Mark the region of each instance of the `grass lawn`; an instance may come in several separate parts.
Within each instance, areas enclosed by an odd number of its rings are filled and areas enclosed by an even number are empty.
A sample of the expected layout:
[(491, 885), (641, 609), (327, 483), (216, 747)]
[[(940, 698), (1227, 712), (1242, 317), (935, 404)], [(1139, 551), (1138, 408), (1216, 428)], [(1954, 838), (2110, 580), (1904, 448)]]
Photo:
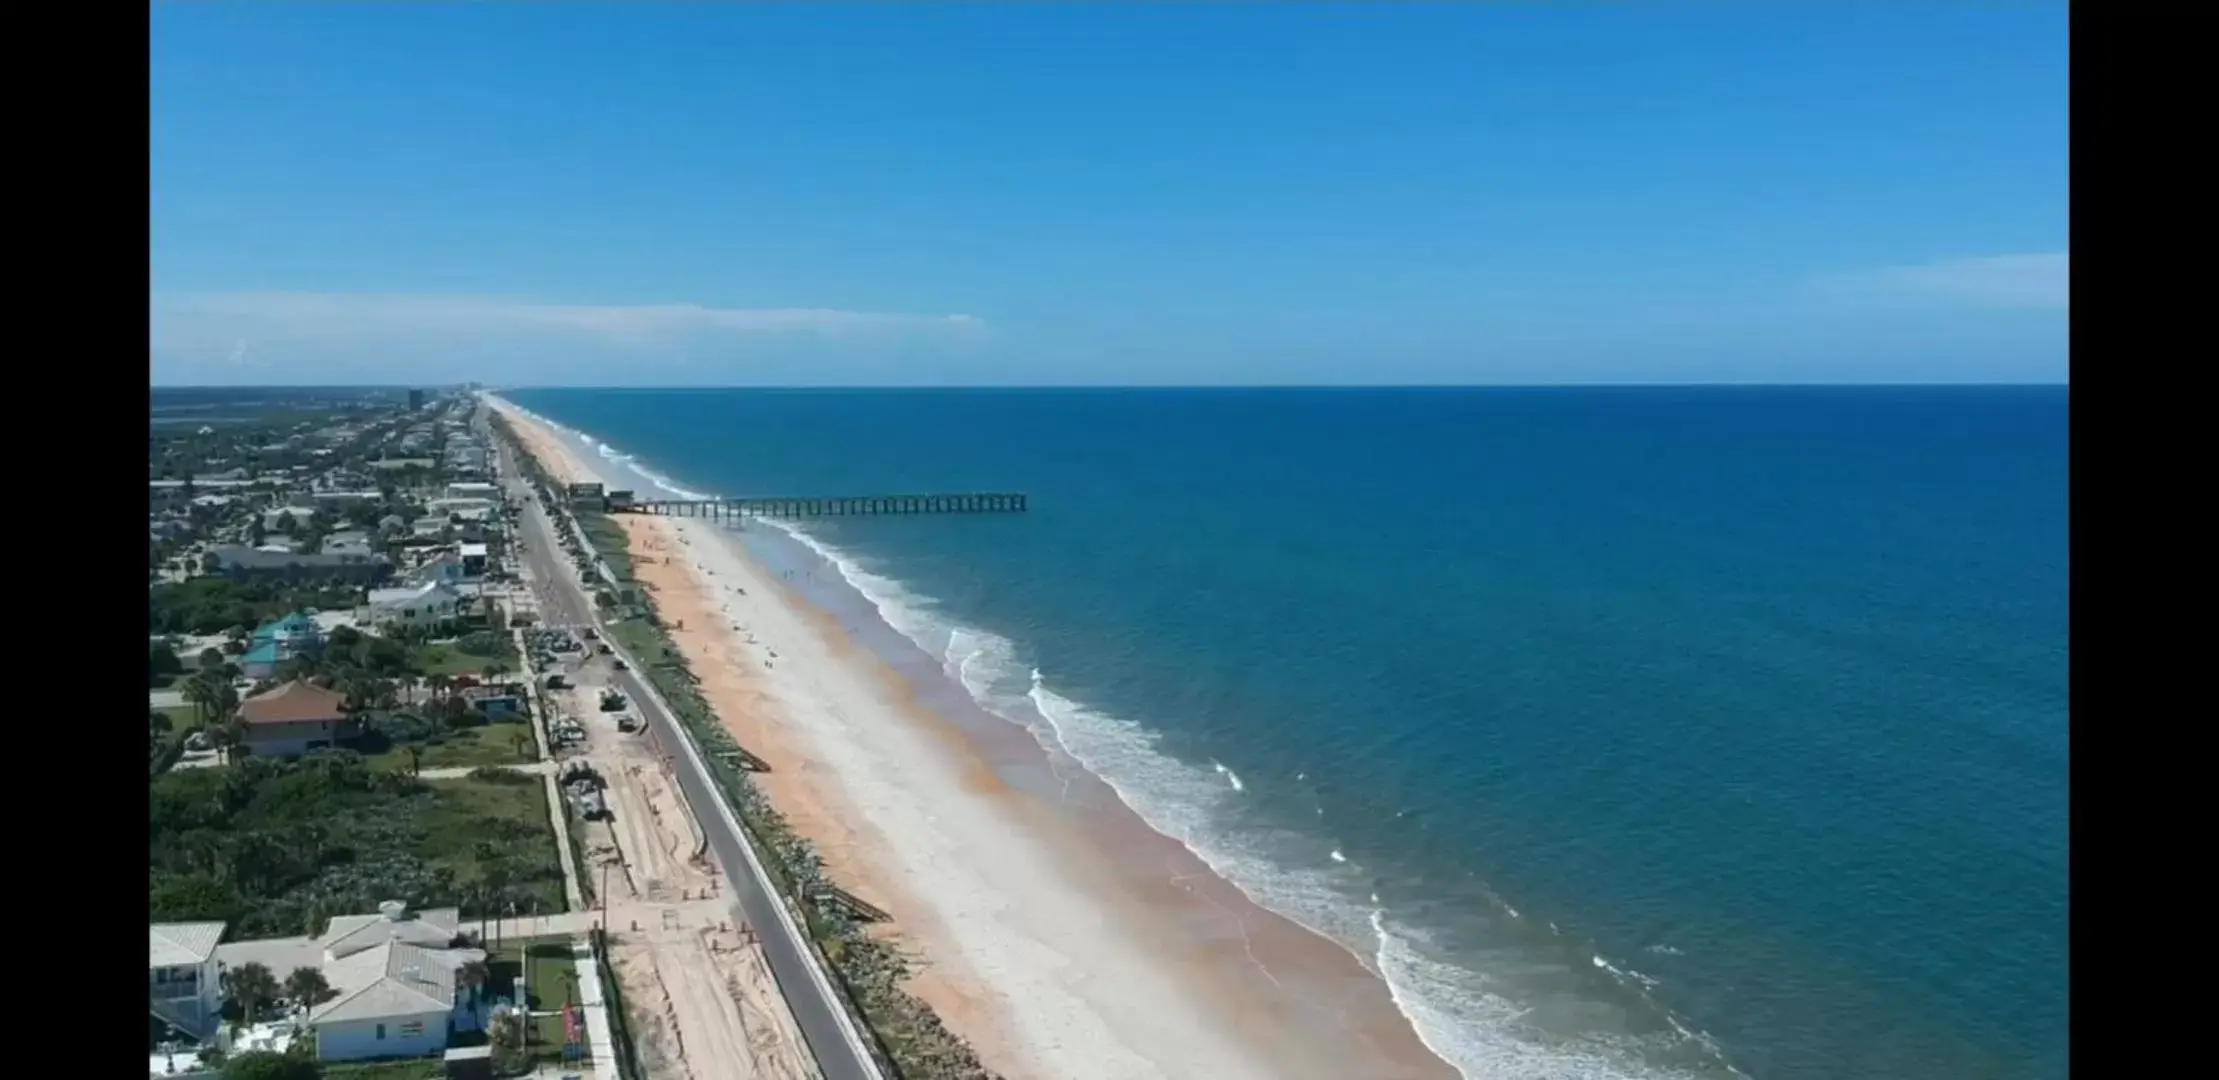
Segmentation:
[(335, 1063), (324, 1066), (322, 1073), (324, 1080), (445, 1080), (448, 1074), (444, 1062), (436, 1058), (408, 1060), (352, 1063)]
[(629, 549), (629, 538), (623, 527), (607, 516), (588, 512), (576, 515), (580, 527), (595, 551), (605, 559), (619, 580), (611, 584), (622, 586), (633, 584), (634, 574)]
[(426, 835), (419, 854), (426, 862), (449, 869), (466, 894), (483, 881), (481, 845), (498, 852), (510, 865), (531, 870), (531, 879), (510, 884), (519, 914), (564, 912), (566, 905), (559, 857), (542, 777), (514, 772), (495, 780), (472, 778), (424, 781), (440, 798), (419, 818)]
[(428, 644), (416, 647), (412, 656), (412, 666), (426, 675), (469, 675), (480, 678), (487, 664), (503, 663), (511, 673), (519, 670), (520, 664), (512, 640), (504, 630), (502, 634), (502, 647), (495, 656), (481, 656), (464, 652), (450, 643)]
[(172, 730), (181, 731), (194, 723), (194, 708), (190, 703), (172, 706), (165, 706), (151, 709), (150, 711), (165, 715), (171, 720)]
[[(482, 727), (466, 728), (447, 733), (442, 742), (417, 744), (422, 752), (418, 767), (425, 769), (528, 763), (537, 759), (536, 743), (527, 724), (519, 721), (490, 723)], [(406, 772), (411, 770), (411, 760), (405, 747), (396, 747), (386, 752), (366, 757), (366, 761), (372, 769), (389, 772)]]
[[(489, 955), (488, 964), (492, 993), (527, 1003), (532, 1012), (553, 1012), (557, 1015), (533, 1018), (534, 1047), (541, 1058), (559, 1058), (565, 1035), (560, 1008), (580, 999), (572, 942), (564, 937), (505, 941)], [(522, 996), (515, 992), (520, 981), (526, 989)]]

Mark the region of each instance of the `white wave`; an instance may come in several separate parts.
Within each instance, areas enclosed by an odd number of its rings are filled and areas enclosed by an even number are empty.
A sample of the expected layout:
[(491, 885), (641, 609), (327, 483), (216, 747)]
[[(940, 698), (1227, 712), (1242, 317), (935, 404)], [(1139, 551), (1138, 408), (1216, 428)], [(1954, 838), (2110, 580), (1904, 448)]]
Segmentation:
[[(945, 619), (939, 604), (789, 523), (773, 523), (830, 563), (899, 631), (942, 664), (984, 709), (1029, 729), (1051, 757), (1069, 758), (1098, 778), (1155, 830), (1178, 841), (1252, 900), (1343, 944), (1386, 981), (1393, 999), (1431, 1049), (1469, 1080), (1518, 1077), (1524, 1080), (1624, 1080), (1667, 1076), (1602, 1047), (1562, 1047), (1541, 1033), (1515, 1030), (1503, 1021), (1518, 1011), (1502, 998), (1475, 994), (1481, 974), (1423, 958), (1404, 938), (1385, 934), (1382, 911), (1367, 913), (1351, 903), (1345, 855), (1331, 850), (1332, 868), (1305, 870), (1281, 864), (1213, 825), (1218, 809), (1242, 789), (1228, 768), (1215, 761), (1207, 772), (1160, 752), (1156, 735), (1141, 725), (1096, 710), (1050, 690), (1041, 670), (1021, 663), (1016, 645), (1001, 636)], [(1380, 944), (1368, 951), (1350, 944), (1369, 940)]]
[(1646, 1064), (1638, 1059), (1638, 1046), (1603, 1039), (1567, 1039), (1536, 1030), (1526, 1020), (1526, 1010), (1491, 990), (1485, 975), (1428, 958), (1425, 934), (1391, 922), (1384, 910), (1373, 910), (1367, 918), (1376, 950), (1376, 961), (1398, 1006), (1412, 1021), (1422, 1041), (1469, 1080), (1650, 1080), (1693, 1075)]
[(1636, 984), (1644, 991), (1655, 988), (1659, 980), (1633, 969), (1621, 968), (1612, 964), (1599, 955), (1591, 955), (1591, 961), (1594, 966), (1610, 974), (1622, 984)]
[[(1051, 757), (1068, 758), (1098, 778), (1151, 827), (1179, 842), (1252, 900), (1349, 947), (1352, 953), (1383, 978), (1397, 1007), (1410, 1019), (1424, 1043), (1468, 1080), (1649, 1080), (1674, 1075), (1642, 1066), (1621, 1049), (1566, 1041), (1524, 1027), (1520, 1008), (1483, 988), (1487, 978), (1478, 972), (1427, 958), (1422, 933), (1389, 924), (1384, 909), (1356, 907), (1344, 853), (1330, 850), (1331, 866), (1303, 869), (1284, 865), (1214, 825), (1218, 812), (1245, 789), (1234, 771), (1215, 761), (1207, 772), (1161, 752), (1150, 729), (1081, 704), (1050, 690), (1040, 670), (1021, 663), (1017, 646), (1004, 637), (948, 619), (938, 603), (790, 522), (758, 518), (826, 561), (899, 632), (936, 660), (983, 708), (1028, 729)], [(612, 447), (600, 455), (682, 498), (703, 498)]]

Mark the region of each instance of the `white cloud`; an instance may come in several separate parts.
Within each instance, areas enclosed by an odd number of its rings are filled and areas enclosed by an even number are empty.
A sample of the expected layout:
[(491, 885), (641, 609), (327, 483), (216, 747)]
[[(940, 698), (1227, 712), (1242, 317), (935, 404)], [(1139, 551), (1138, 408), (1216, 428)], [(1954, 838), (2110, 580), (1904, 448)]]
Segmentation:
[(776, 339), (807, 339), (875, 343), (962, 339), (984, 333), (985, 323), (970, 315), (911, 315), (806, 308), (784, 309), (717, 308), (693, 304), (615, 305), (561, 305), (497, 297), (407, 294), (270, 292), (156, 294), (150, 299), (151, 347), (157, 353), (242, 362), (251, 349), (259, 359), (272, 353), (310, 360), (320, 350), (366, 345), (436, 352), (465, 347), (529, 344), (627, 350), (652, 349), (669, 356), (693, 348)]
[(2070, 284), (2069, 252), (2052, 252), (1960, 258), (1840, 276), (1820, 282), (1822, 291), (1835, 297), (1854, 300), (1970, 307), (2069, 310)]

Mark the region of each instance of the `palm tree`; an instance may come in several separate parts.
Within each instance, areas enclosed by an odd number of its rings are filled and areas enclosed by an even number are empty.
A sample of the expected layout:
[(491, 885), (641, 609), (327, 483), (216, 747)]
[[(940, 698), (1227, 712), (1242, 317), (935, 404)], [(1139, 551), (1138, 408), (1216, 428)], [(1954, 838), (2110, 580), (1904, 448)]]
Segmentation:
[(214, 691), (208, 682), (197, 675), (185, 681), (181, 692), (187, 702), (192, 705), (194, 722), (196, 725), (205, 723), (208, 714), (211, 710), (214, 698)]
[(244, 724), (235, 720), (228, 720), (210, 725), (205, 729), (209, 735), (211, 743), (219, 750), (221, 760), (225, 765), (231, 762), (231, 751), (244, 742)]
[(470, 960), (457, 967), (456, 975), (458, 984), (469, 991), (471, 1000), (474, 1004), (490, 981), (490, 968), (484, 960)]
[(223, 976), (224, 989), (240, 1006), (245, 1023), (251, 1026), (260, 1005), (278, 997), (281, 989), (276, 979), (267, 967), (257, 962), (247, 962), (229, 970)]
[(302, 966), (294, 969), (285, 980), (283, 988), (285, 997), (301, 1009), (310, 1009), (336, 995), (320, 969), (312, 966)]

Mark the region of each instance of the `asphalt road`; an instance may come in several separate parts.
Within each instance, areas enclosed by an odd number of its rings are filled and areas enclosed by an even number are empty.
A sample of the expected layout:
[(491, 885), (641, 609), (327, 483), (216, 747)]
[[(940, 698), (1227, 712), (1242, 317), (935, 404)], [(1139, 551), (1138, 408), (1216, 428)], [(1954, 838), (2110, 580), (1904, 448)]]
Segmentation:
[[(883, 1080), (881, 1073), (853, 1041), (844, 1011), (820, 973), (812, 971), (814, 960), (791, 921), (783, 917), (772, 883), (758, 873), (734, 821), (699, 756), (681, 751), (673, 754), (678, 781), (718, 858), (741, 914), (757, 933), (771, 972), (825, 1080)], [(503, 449), (504, 485), (525, 509), (520, 532), (544, 623), (580, 626), (596, 625), (590, 601), (569, 567), (544, 509), (533, 503), (528, 488), (514, 480), (517, 474)], [(613, 673), (617, 686), (650, 723), (686, 740), (676, 720), (662, 708), (639, 681), (635, 656), (630, 671)]]

